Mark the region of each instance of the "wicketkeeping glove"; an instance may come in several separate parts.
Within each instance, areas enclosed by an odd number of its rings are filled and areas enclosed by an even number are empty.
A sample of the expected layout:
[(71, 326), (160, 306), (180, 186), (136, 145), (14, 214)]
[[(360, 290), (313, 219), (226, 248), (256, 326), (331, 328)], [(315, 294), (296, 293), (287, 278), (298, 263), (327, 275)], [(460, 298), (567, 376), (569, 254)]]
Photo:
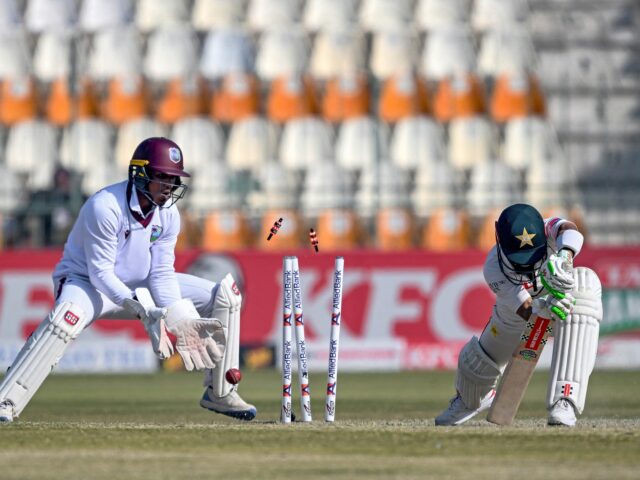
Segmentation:
[(149, 307), (147, 310), (142, 304), (135, 300), (131, 299), (125, 299), (123, 306), (129, 313), (139, 318), (143, 323), (145, 329), (151, 341), (153, 350), (160, 359), (168, 359), (174, 352), (172, 343), (166, 332), (164, 318), (166, 314), (166, 309), (155, 307)]

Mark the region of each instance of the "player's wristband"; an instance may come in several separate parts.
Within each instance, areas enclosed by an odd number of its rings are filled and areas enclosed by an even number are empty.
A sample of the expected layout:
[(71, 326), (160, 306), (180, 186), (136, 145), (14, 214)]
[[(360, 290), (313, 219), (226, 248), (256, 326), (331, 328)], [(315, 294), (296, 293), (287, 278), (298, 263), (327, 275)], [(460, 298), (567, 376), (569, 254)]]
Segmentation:
[(556, 239), (556, 246), (558, 251), (564, 248), (571, 249), (574, 253), (574, 257), (578, 255), (581, 250), (584, 241), (584, 237), (579, 231), (571, 229), (572, 230), (565, 230), (560, 233)]

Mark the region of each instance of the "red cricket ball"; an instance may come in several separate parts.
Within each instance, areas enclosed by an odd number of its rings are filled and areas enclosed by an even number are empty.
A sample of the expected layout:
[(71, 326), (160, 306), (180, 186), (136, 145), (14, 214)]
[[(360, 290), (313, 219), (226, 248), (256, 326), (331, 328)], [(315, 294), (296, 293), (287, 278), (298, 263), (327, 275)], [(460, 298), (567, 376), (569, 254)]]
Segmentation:
[(242, 377), (241, 371), (236, 368), (232, 368), (226, 371), (225, 377), (228, 383), (233, 384), (233, 385), (237, 384), (241, 381)]

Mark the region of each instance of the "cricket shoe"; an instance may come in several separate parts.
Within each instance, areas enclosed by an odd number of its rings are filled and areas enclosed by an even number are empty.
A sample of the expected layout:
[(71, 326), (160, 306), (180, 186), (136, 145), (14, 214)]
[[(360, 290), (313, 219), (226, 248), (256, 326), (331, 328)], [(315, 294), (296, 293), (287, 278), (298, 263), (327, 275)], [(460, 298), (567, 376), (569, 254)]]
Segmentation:
[(480, 413), (489, 409), (495, 396), (495, 390), (491, 390), (487, 395), (481, 399), (480, 406), (476, 409), (469, 409), (464, 403), (459, 393), (451, 400), (448, 408), (442, 412), (439, 416), (435, 418), (435, 426), (453, 426), (462, 424)]
[(13, 414), (14, 410), (14, 404), (10, 400), (6, 400), (0, 403), (0, 423), (9, 423), (13, 422), (14, 416)]
[(229, 394), (223, 397), (215, 397), (212, 387), (207, 387), (200, 402), (202, 407), (212, 411), (238, 419), (248, 421), (252, 420), (257, 415), (257, 411), (256, 407), (245, 402), (239, 395), (236, 390), (232, 390)]
[(557, 426), (563, 426), (572, 427), (576, 425), (576, 416), (573, 404), (568, 399), (562, 398), (556, 402), (549, 411), (548, 420), (548, 425)]

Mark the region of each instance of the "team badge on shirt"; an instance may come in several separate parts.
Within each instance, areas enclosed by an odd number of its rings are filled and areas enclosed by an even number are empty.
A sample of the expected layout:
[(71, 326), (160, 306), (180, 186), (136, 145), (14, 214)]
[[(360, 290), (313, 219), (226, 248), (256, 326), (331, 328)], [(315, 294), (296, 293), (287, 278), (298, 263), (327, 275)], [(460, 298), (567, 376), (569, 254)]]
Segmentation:
[(163, 227), (158, 225), (152, 225), (151, 232), (150, 240), (151, 242), (155, 242), (160, 236), (163, 230)]

